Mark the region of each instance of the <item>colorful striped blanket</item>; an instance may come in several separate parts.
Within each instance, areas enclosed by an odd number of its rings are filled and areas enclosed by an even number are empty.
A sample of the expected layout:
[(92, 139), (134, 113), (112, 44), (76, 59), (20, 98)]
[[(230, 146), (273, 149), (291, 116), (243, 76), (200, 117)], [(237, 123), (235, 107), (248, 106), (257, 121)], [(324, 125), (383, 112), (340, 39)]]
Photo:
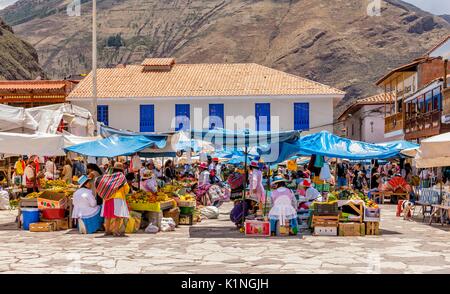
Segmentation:
[(109, 199), (116, 191), (126, 183), (126, 179), (124, 175), (124, 174), (119, 172), (119, 173), (110, 174), (106, 174), (101, 177), (97, 182), (96, 189), (97, 194), (102, 198), (105, 200)]

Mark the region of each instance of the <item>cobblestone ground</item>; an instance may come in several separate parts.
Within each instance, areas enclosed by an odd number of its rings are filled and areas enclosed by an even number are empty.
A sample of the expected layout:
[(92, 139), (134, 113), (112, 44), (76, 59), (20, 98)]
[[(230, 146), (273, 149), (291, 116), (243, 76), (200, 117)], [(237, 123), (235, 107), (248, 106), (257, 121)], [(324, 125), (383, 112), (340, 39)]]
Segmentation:
[(80, 235), (74, 230), (45, 233), (35, 233), (17, 230), (14, 222), (16, 211), (0, 211), (0, 272), (5, 273), (322, 273), (450, 273), (450, 226), (428, 225), (418, 221), (408, 221), (395, 217), (394, 206), (383, 206), (382, 236), (350, 237), (316, 237), (312, 236), (296, 237), (248, 238), (237, 232), (228, 217), (230, 203), (221, 208), (221, 214), (219, 220), (207, 220), (192, 227), (180, 227), (175, 232), (159, 233), (155, 235), (141, 233), (132, 235), (126, 238), (104, 238), (102, 234)]

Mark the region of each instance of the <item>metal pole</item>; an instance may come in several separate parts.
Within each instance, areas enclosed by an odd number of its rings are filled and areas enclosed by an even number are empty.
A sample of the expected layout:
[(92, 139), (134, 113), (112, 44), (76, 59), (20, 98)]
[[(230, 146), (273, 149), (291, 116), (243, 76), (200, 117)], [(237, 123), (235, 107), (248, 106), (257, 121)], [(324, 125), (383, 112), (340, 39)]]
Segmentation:
[[(245, 160), (244, 165), (244, 185), (243, 196), (243, 200), (241, 201), (245, 202), (245, 197), (247, 186), (247, 181), (248, 175), (247, 166), (248, 148), (246, 144), (244, 151), (245, 156), (244, 157)], [(244, 224), (245, 220), (245, 213), (243, 213), (242, 216), (242, 224)], [(246, 207), (244, 203), (243, 204), (244, 209)]]
[(93, 117), (95, 125), (94, 126), (94, 135), (97, 135), (98, 132), (97, 127), (97, 122), (98, 118), (97, 109), (98, 105), (97, 98), (97, 27), (96, 16), (97, 12), (96, 5), (96, 0), (93, 0), (92, 5), (92, 87), (93, 109)]

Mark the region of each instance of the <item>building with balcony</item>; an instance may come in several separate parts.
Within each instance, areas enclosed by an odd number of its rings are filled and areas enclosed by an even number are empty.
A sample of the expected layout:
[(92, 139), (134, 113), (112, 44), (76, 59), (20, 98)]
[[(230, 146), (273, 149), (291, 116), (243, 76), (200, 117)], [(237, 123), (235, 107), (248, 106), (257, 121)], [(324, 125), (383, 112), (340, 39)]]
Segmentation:
[(450, 126), (442, 117), (444, 90), (449, 84), (450, 76), (447, 77), (447, 85), (444, 85), (444, 79), (442, 78), (435, 79), (408, 97), (404, 101), (405, 105), (404, 118), (404, 126), (405, 140), (419, 142), (421, 139), (447, 132), (450, 132)]
[[(437, 134), (448, 129), (445, 125), (438, 123), (442, 114), (442, 92), (445, 87), (443, 81), (449, 68), (445, 57), (450, 51), (450, 34), (441, 42), (428, 51), (425, 55), (407, 64), (394, 69), (377, 81), (377, 85), (382, 88), (385, 94), (392, 93), (390, 101), (386, 101), (384, 124), (384, 137), (388, 140), (398, 140), (402, 139), (419, 141), (422, 138)], [(430, 103), (430, 107), (426, 106), (426, 103)], [(437, 101), (435, 106), (432, 101)], [(442, 85), (438, 85), (440, 79)], [(426, 121), (420, 122), (421, 118)]]
[(26, 107), (24, 108), (41, 106), (66, 102), (66, 98), (78, 82), (70, 80), (2, 80), (0, 83), (0, 103), (18, 107)]

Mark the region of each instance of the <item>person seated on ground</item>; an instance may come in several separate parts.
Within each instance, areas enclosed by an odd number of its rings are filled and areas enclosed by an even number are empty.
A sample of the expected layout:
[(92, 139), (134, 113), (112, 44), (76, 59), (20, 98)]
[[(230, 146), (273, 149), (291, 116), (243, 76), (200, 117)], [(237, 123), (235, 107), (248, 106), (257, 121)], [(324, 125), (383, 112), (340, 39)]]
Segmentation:
[(294, 193), (290, 189), (286, 187), (286, 179), (278, 177), (272, 183), (276, 189), (272, 191), (271, 195), (271, 199), (272, 207), (268, 215), (271, 226), (271, 235), (276, 235), (277, 222), (279, 222), (281, 226), (286, 226), (288, 223), (290, 228), (289, 233), (291, 235), (295, 235), (298, 233), (297, 212), (297, 205)]
[(87, 234), (93, 233), (100, 229), (103, 223), (103, 219), (100, 215), (101, 211), (101, 206), (97, 205), (97, 201), (95, 196), (92, 191), (92, 182), (87, 176), (83, 175), (78, 179), (79, 186), (78, 190), (74, 192), (73, 199), (73, 205), (72, 218), (78, 220), (78, 228), (80, 233)]
[[(131, 172), (130, 172), (125, 175), (125, 176), (127, 183), (132, 191), (139, 191), (139, 187), (137, 185), (136, 181), (135, 174)], [(142, 189), (142, 183), (140, 188)]]

